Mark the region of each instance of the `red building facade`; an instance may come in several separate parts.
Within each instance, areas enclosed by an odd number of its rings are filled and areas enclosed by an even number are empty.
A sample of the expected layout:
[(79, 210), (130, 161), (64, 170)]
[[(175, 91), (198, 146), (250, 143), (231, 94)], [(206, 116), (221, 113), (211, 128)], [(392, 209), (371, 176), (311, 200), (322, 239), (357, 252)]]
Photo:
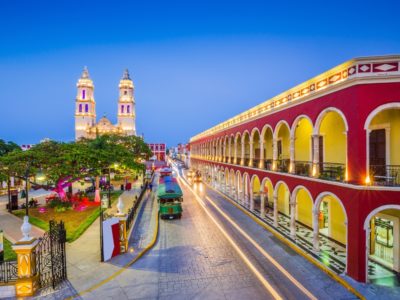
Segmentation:
[(157, 160), (161, 161), (165, 161), (166, 155), (166, 144), (164, 143), (149, 143), (148, 145), (150, 148), (154, 156), (155, 155), (157, 158)]
[[(318, 258), (328, 254), (332, 260), (332, 270), (342, 272), (359, 281), (375, 281), (377, 274), (368, 270), (389, 270), (394, 279), (400, 270), (400, 104), (400, 56), (384, 56), (354, 59), (344, 63), (293, 88), (196, 136), (191, 139), (191, 165), (203, 172), (203, 178), (267, 222)], [(332, 245), (342, 250), (339, 256), (324, 249)]]

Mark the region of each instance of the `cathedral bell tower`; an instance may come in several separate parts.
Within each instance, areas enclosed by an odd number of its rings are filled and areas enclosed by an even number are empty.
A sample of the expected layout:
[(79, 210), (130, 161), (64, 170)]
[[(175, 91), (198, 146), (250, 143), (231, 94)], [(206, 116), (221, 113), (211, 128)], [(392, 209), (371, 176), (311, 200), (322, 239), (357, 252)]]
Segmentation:
[(134, 92), (134, 86), (132, 81), (130, 78), (128, 70), (125, 70), (123, 77), (120, 81), (119, 86), (118, 116), (118, 126), (120, 126), (126, 135), (136, 135), (136, 131), (135, 120), (136, 117), (135, 112), (135, 104), (133, 92)]
[(87, 131), (89, 127), (95, 125), (96, 121), (96, 113), (94, 95), (94, 86), (92, 81), (89, 76), (88, 69), (85, 67), (81, 76), (77, 83), (77, 95), (76, 99), (75, 122), (75, 139), (78, 140), (83, 137), (87, 137)]

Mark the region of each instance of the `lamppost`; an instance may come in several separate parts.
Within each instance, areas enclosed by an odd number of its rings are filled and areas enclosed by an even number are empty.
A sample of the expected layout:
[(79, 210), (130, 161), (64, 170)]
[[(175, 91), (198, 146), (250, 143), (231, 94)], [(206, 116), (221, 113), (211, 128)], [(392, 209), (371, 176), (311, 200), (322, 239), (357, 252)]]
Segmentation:
[(8, 200), (8, 210), (11, 214), (12, 210), (11, 197), (11, 192), (10, 183), (11, 185), (10, 175), (8, 175), (7, 184)]
[(109, 181), (108, 190), (108, 208), (111, 208), (111, 170), (109, 166), (108, 171), (108, 183)]
[(103, 214), (103, 210), (102, 201), (100, 201), (100, 243), (101, 257), (101, 262), (104, 262), (104, 258), (103, 241), (103, 218), (104, 220)]
[(24, 176), (25, 182), (25, 193), (26, 197), (25, 206), (25, 215), (28, 216), (29, 216), (28, 206), (29, 206), (29, 199), (28, 195), (29, 187), (28, 189), (29, 181), (29, 173), (32, 162), (33, 161), (29, 161), (27, 167), (27, 168), (25, 172), (25, 178)]

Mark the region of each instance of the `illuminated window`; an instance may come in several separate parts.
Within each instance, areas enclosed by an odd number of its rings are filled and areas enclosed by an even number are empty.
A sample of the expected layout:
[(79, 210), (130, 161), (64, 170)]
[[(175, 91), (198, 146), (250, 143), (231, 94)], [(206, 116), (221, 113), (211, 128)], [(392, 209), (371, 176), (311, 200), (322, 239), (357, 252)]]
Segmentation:
[(130, 105), (127, 105), (127, 112), (129, 115), (130, 111)]
[(121, 108), (121, 113), (124, 113), (124, 105), (122, 105)]
[(127, 91), (125, 89), (124, 94), (125, 95), (127, 95)]
[(82, 90), (82, 99), (85, 99), (86, 94), (85, 90)]
[(85, 112), (88, 113), (89, 109), (89, 108), (88, 104), (85, 104)]
[(81, 114), (82, 110), (82, 104), (79, 104), (79, 111)]

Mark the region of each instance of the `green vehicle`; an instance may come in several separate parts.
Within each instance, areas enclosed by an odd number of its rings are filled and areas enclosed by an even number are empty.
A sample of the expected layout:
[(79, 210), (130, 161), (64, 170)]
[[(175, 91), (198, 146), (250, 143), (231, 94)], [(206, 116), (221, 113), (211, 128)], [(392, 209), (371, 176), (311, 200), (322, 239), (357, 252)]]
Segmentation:
[(158, 193), (159, 211), (161, 219), (168, 219), (181, 218), (182, 214), (182, 208), (183, 194), (181, 189), (176, 179), (170, 176), (165, 176), (160, 179), (158, 187)]

